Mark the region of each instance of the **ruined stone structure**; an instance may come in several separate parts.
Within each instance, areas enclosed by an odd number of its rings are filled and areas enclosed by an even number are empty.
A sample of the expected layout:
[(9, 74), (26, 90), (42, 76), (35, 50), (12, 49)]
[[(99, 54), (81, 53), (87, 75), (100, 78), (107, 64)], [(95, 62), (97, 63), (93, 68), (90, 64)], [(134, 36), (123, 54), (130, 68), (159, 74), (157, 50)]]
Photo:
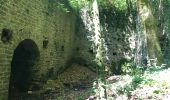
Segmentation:
[[(55, 5), (56, 1), (68, 1), (66, 0), (0, 0), (0, 34), (1, 38), (0, 43), (0, 100), (7, 100), (9, 94), (10, 96), (10, 91), (13, 91), (13, 85), (25, 91), (33, 88), (38, 89), (42, 85), (51, 77), (55, 77), (69, 65), (73, 63), (78, 63), (87, 65), (89, 68), (94, 69), (96, 65), (94, 60), (96, 52), (92, 47), (94, 43), (87, 38), (90, 33), (85, 26), (85, 24), (80, 16), (78, 18), (74, 11), (69, 11), (60, 9)], [(144, 44), (143, 42), (144, 38), (141, 38), (142, 35), (138, 29), (142, 26), (141, 23), (135, 22), (136, 15), (127, 14), (126, 10), (121, 12), (113, 7), (108, 9), (100, 9), (101, 25), (103, 29), (102, 32), (105, 33), (103, 37), (105, 38), (104, 43), (107, 47), (105, 51), (104, 51), (110, 62), (107, 63), (114, 67), (110, 69), (115, 70), (120, 70), (121, 64), (132, 59), (141, 55), (141, 57), (146, 57), (145, 52), (147, 52), (145, 45), (138, 45), (139, 44)], [(152, 58), (162, 54), (162, 48), (154, 49), (160, 45), (158, 40), (155, 34), (158, 34), (153, 32), (153, 34), (149, 34), (148, 37), (152, 37), (155, 36), (155, 40), (150, 42), (150, 44), (146, 44), (151, 47), (156, 52), (150, 51), (150, 55), (156, 55)], [(164, 53), (168, 58), (167, 52), (169, 52), (169, 43), (169, 37), (167, 42), (166, 40)], [(168, 35), (169, 32), (169, 28), (165, 30)], [(165, 21), (165, 24), (169, 25), (169, 21)], [(148, 28), (145, 33), (150, 33)], [(87, 14), (91, 14), (90, 9)], [(164, 18), (169, 20), (169, 16), (165, 16), (168, 18)], [(169, 62), (169, 57), (166, 61)], [(135, 20), (132, 22), (129, 20)], [(153, 22), (150, 19), (149, 22)], [(155, 45), (155, 41), (158, 43)], [(156, 26), (154, 25), (154, 26), (156, 30)], [(139, 57), (140, 61), (142, 59)], [(26, 84), (21, 84), (24, 82)], [(32, 85), (33, 87), (29, 87)], [(161, 55), (160, 58), (162, 59)]]
[[(0, 100), (7, 100), (9, 91), (10, 75), (12, 75), (11, 77), (14, 78), (18, 76), (21, 76), (29, 72), (33, 77), (31, 80), (28, 76), (24, 76), (26, 80), (22, 82), (28, 82), (29, 85), (28, 79), (36, 83), (45, 81), (47, 77), (57, 73), (59, 69), (63, 69), (67, 65), (73, 54), (73, 47), (74, 41), (73, 43), (75, 32), (75, 23), (76, 19), (75, 15), (71, 12), (67, 13), (59, 10), (55, 7), (52, 7), (54, 1), (46, 0), (0, 0), (0, 31), (1, 29), (0, 36), (1, 36), (0, 47)], [(3, 37), (2, 34), (8, 34), (8, 33), (12, 34), (9, 40), (3, 39), (7, 37)], [(18, 78), (18, 82), (21, 83), (22, 78)], [(23, 70), (26, 68), (31, 70)], [(22, 89), (25, 86), (21, 86)], [(25, 66), (25, 68), (20, 68), (23, 67)]]

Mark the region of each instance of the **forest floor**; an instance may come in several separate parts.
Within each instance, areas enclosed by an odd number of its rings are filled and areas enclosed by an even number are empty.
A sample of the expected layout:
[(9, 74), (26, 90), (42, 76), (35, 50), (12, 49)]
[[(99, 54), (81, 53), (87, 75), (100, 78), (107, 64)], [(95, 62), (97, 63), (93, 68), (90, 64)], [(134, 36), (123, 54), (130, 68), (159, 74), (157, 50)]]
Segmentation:
[(143, 74), (139, 75), (132, 75), (134, 76), (127, 75), (117, 76), (118, 78), (117, 82), (113, 82), (109, 84), (107, 90), (110, 90), (106, 93), (108, 93), (108, 100), (170, 100), (170, 68), (166, 68), (158, 66), (154, 67), (151, 67), (146, 70)]
[(52, 80), (52, 79), (47, 81), (46, 85), (44, 85), (43, 90), (44, 91), (42, 95), (33, 97), (28, 99), (15, 99), (18, 100), (170, 100), (170, 68), (161, 67), (159, 66), (153, 67), (149, 67), (145, 72), (141, 74), (129, 75), (119, 75), (107, 76), (105, 85), (101, 84), (106, 88), (107, 99), (100, 99), (99, 95), (98, 94), (100, 93), (96, 93), (96, 87), (100, 85), (93, 84), (97, 82), (97, 78), (96, 80), (97, 74), (85, 66), (84, 66), (77, 64), (73, 64), (56, 78)]
[(93, 84), (94, 80), (95, 82), (96, 76), (97, 74), (89, 69), (87, 66), (83, 66), (78, 64), (74, 64), (69, 67), (62, 73), (53, 80), (48, 80), (44, 88), (46, 92), (44, 94), (44, 100), (76, 100), (78, 99), (83, 100), (91, 94), (93, 93), (93, 88), (92, 90)]
[[(107, 96), (107, 100), (170, 100), (170, 68), (166, 68), (158, 66), (154, 67), (149, 67), (145, 72), (141, 74), (131, 75), (119, 75), (110, 76), (106, 78), (106, 84), (105, 84)], [(47, 95), (48, 99), (55, 100), (97, 100), (98, 97), (99, 99), (99, 95), (95, 93), (94, 82), (96, 82), (96, 74), (87, 68), (87, 67), (76, 64), (74, 64), (65, 71), (60, 75), (59, 75), (57, 79), (53, 80), (49, 80), (47, 83), (46, 88), (50, 90), (50, 89), (57, 92), (52, 92), (53, 91), (48, 92), (47, 91)], [(51, 96), (49, 92), (51, 92), (53, 94)], [(103, 100), (105, 99), (101, 99), (99, 100)]]
[(92, 71), (86, 66), (81, 65), (77, 64), (74, 64), (70, 66), (55, 78), (53, 79), (49, 79), (46, 83), (41, 90), (37, 91), (28, 91), (28, 93), (25, 93), (25, 92), (21, 94), (21, 93), (15, 96), (13, 96), (11, 100), (78, 100), (76, 99), (84, 100), (93, 93), (93, 82), (95, 81), (96, 77), (96, 73)]
[[(170, 100), (170, 68), (166, 68), (158, 66), (154, 67), (149, 67), (145, 72), (141, 74), (131, 75), (119, 75), (110, 76), (106, 78), (106, 84), (105, 84), (107, 96), (107, 100)], [(76, 64), (70, 67), (55, 80), (49, 80), (47, 84), (47, 87), (55, 87), (55, 90), (61, 89), (60, 90), (60, 93), (53, 93), (53, 96), (47, 96), (51, 98), (53, 97), (56, 98), (53, 100), (96, 100), (97, 96), (100, 96), (96, 94), (95, 93), (94, 82), (96, 82), (95, 77), (96, 79), (96, 74), (88, 69), (87, 67)], [(58, 87), (62, 87), (62, 89), (60, 88)]]

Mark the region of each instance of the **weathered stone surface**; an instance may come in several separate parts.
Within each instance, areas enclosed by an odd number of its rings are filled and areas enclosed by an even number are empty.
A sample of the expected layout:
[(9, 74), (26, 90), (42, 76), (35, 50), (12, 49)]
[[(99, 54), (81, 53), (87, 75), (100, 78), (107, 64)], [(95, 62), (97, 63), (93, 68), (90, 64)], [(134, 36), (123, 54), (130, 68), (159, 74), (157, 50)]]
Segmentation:
[[(37, 80), (47, 77), (48, 69), (52, 69), (53, 67), (53, 74), (57, 73), (60, 68), (66, 66), (68, 61), (71, 59), (73, 53), (72, 52), (72, 48), (74, 44), (73, 39), (74, 41), (74, 25), (76, 19), (75, 14), (71, 12), (67, 13), (61, 11), (56, 8), (50, 8), (52, 3), (55, 1), (51, 2), (47, 0), (1, 0), (0, 3), (0, 37), (3, 29), (6, 28), (12, 30), (13, 34), (12, 35), (12, 39), (8, 42), (4, 42), (0, 41), (0, 99), (3, 100), (7, 100), (10, 73), (11, 69), (11, 63), (14, 51), (20, 42), (26, 39), (30, 39), (34, 41), (38, 47), (38, 48), (40, 52), (40, 59), (36, 67), (38, 71), (36, 71), (35, 75)], [(49, 41), (47, 48), (43, 48), (43, 43), (44, 37), (47, 37)], [(52, 11), (50, 10), (53, 9)]]

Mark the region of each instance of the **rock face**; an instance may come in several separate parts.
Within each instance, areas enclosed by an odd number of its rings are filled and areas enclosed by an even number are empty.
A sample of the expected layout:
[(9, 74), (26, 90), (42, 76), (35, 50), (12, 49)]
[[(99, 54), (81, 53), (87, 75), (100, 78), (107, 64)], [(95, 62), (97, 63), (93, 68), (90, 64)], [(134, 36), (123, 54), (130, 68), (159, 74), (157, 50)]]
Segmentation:
[[(163, 60), (162, 52), (161, 49), (160, 42), (158, 38), (159, 35), (157, 29), (158, 31), (158, 28), (156, 22), (156, 17), (152, 11), (151, 5), (147, 2), (145, 2), (141, 0), (139, 0), (138, 3), (139, 15), (138, 15), (140, 19), (140, 23), (142, 28), (143, 29), (141, 34), (143, 34), (143, 39), (144, 45), (145, 45), (143, 49), (145, 49), (145, 53), (146, 52), (149, 59), (153, 59), (157, 58), (158, 59), (158, 63), (161, 64)], [(143, 4), (145, 5), (142, 5)]]
[[(99, 16), (100, 20), (101, 32), (104, 38), (103, 43), (105, 49), (105, 53), (104, 57), (106, 57), (106, 63), (112, 65), (111, 69), (117, 70), (116, 69), (120, 70), (119, 67), (125, 62), (129, 63), (128, 61), (135, 61), (135, 64), (141, 66), (146, 66), (150, 59), (158, 59), (157, 63), (159, 64), (163, 63), (164, 58), (162, 57), (165, 56), (166, 58), (165, 60), (167, 64), (169, 60), (167, 60), (169, 53), (167, 53), (169, 49), (169, 26), (168, 21), (169, 23), (169, 17), (168, 19), (169, 13), (168, 8), (166, 1), (159, 2), (154, 0), (154, 2), (160, 5), (152, 5), (151, 1), (147, 1), (139, 0), (136, 4), (137, 8), (131, 8), (124, 10), (120, 10), (114, 7), (106, 6), (108, 7), (99, 7), (99, 12), (100, 10)], [(80, 14), (79, 25), (79, 29), (75, 37), (75, 41), (76, 45), (75, 50), (76, 54), (73, 58), (77, 59), (81, 58), (80, 62), (85, 62), (89, 64), (94, 64), (94, 61), (96, 52), (94, 49), (94, 45), (91, 31), (93, 30), (91, 26), (93, 26), (92, 19), (92, 15), (91, 11), (88, 7), (84, 7), (86, 8), (81, 9)], [(125, 59), (126, 61), (120, 62)], [(157, 11), (154, 9), (160, 9)], [(157, 15), (160, 14), (162, 15)]]

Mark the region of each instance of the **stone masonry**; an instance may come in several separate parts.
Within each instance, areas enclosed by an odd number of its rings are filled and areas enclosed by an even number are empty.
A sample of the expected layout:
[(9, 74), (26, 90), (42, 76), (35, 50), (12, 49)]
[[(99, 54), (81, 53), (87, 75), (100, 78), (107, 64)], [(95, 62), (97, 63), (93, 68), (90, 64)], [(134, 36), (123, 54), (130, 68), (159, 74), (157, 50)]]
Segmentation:
[[(38, 70), (35, 77), (39, 80), (46, 76), (49, 72), (47, 72), (51, 69), (53, 69), (53, 74), (55, 75), (58, 71), (60, 69), (64, 68), (68, 63), (72, 56), (72, 49), (74, 42), (75, 25), (76, 17), (74, 13), (73, 12), (69, 12), (67, 13), (60, 10), (56, 8), (53, 8), (49, 5), (52, 5), (53, 1), (47, 0), (0, 0), (0, 34), (1, 36), (3, 28), (9, 29), (13, 32), (12, 37), (12, 38), (9, 42), (3, 43), (5, 42), (0, 41), (0, 100), (7, 100), (8, 96), (8, 91), (10, 76), (11, 67), (11, 63), (13, 56), (14, 51), (20, 42), (21, 43), (24, 39), (29, 39), (33, 40), (38, 47), (40, 54), (40, 59), (37, 63), (36, 69)], [(47, 37), (49, 41), (47, 48), (43, 48), (43, 43), (44, 37)]]

